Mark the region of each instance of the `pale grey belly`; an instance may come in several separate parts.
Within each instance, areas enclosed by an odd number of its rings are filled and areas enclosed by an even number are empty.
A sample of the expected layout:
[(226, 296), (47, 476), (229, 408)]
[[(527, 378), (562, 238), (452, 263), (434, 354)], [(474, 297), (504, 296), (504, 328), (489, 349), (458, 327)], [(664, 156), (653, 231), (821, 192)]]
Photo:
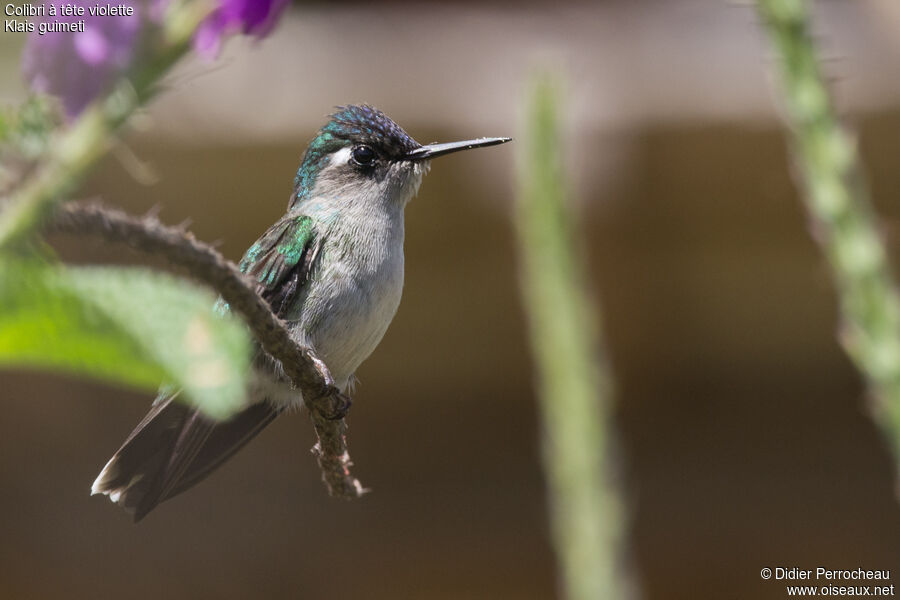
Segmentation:
[[(384, 335), (398, 308), (402, 291), (403, 275), (401, 262), (399, 269), (390, 273), (391, 277), (371, 278), (347, 277), (345, 270), (335, 266), (331, 273), (332, 277), (312, 282), (298, 315), (288, 322), (298, 343), (312, 348), (328, 367), (337, 386), (343, 391), (347, 389), (353, 375), (362, 362), (374, 351)], [(249, 394), (258, 401), (265, 400), (280, 408), (297, 409), (302, 405), (302, 395), (281, 377), (273, 377), (270, 370), (256, 370)]]
[(328, 367), (338, 386), (344, 389), (359, 366), (375, 349), (383, 337), (399, 306), (403, 282), (403, 260), (401, 255), (394, 260), (386, 260), (376, 269), (367, 269), (358, 265), (332, 264), (325, 268), (311, 285), (297, 323), (302, 342), (311, 346)]

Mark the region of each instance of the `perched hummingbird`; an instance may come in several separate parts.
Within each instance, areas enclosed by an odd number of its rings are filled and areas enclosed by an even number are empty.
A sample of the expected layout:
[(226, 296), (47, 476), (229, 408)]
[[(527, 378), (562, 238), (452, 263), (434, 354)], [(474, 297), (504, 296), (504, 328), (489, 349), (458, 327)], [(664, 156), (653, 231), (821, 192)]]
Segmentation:
[[(245, 253), (239, 267), (257, 283), (257, 290), (278, 316), (285, 320), (296, 343), (313, 349), (329, 370), (337, 387), (344, 393), (353, 380), (355, 371), (377, 346), (399, 307), (404, 277), (404, 207), (415, 195), (432, 158), (453, 152), (509, 142), (511, 138), (487, 138), (451, 143), (421, 145), (378, 109), (364, 104), (340, 107), (310, 143), (296, 175), (286, 214), (264, 233)], [(282, 365), (258, 349), (248, 393), (249, 406), (228, 421), (218, 422), (206, 418), (195, 409), (174, 401), (178, 391), (161, 391), (151, 409), (101, 471), (92, 487), (92, 494), (105, 494), (140, 520), (158, 504), (192, 487), (222, 464), (284, 411), (302, 406), (302, 398), (283, 373)]]

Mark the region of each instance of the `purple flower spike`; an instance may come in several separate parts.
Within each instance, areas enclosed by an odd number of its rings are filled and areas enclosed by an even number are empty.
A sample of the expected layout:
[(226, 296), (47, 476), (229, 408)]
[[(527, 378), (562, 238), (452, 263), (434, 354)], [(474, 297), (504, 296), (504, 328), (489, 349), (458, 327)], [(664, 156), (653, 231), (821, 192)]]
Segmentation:
[[(84, 16), (60, 16), (46, 17), (43, 22), (52, 23), (56, 21), (73, 23), (84, 20), (84, 32), (48, 32), (40, 34), (37, 30), (29, 35), (22, 58), (22, 68), (26, 79), (34, 90), (60, 97), (67, 117), (74, 118), (96, 97), (105, 92), (116, 79), (126, 72), (132, 61), (141, 29), (140, 2), (126, 2), (135, 8), (135, 14), (131, 16), (91, 16), (87, 8), (95, 3), (87, 0), (75, 0), (71, 3), (85, 8)], [(34, 25), (38, 28), (43, 21), (36, 21)]]
[(221, 0), (219, 6), (199, 28), (194, 37), (194, 46), (198, 52), (209, 58), (216, 57), (224, 37), (236, 31), (261, 38), (269, 34), (279, 20), (291, 0)]
[[(96, 4), (96, 0), (68, 0), (72, 4), (85, 8), (85, 15), (69, 17), (54, 15), (33, 22), (37, 28), (46, 23), (85, 21), (81, 32), (32, 32), (28, 38), (22, 60), (23, 74), (33, 90), (60, 97), (68, 119), (76, 118), (93, 99), (107, 92), (115, 81), (127, 73), (138, 56), (141, 43), (154, 27), (159, 27), (170, 0), (121, 0), (117, 2), (134, 8), (133, 16), (91, 16), (89, 8)], [(194, 37), (195, 49), (209, 58), (215, 57), (225, 36), (237, 32), (264, 38), (274, 27), (291, 0), (218, 0), (216, 10), (198, 27)]]

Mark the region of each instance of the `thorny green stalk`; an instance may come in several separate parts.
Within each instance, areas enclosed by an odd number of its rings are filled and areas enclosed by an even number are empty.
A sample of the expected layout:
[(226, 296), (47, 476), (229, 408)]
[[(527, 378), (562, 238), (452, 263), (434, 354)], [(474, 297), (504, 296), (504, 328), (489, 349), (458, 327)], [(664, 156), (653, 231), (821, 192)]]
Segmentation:
[(528, 137), (519, 158), (519, 193), (517, 221), (525, 309), (529, 320), (532, 349), (538, 373), (539, 401), (543, 419), (544, 468), (548, 486), (554, 541), (566, 597), (572, 600), (618, 599), (624, 596), (624, 578), (617, 569), (622, 508), (617, 492), (608, 479), (610, 468), (610, 438), (611, 386), (609, 373), (600, 351), (596, 309), (587, 292), (578, 253), (579, 244), (570, 211), (561, 161), (562, 149), (558, 125), (555, 87), (549, 81), (540, 79), (533, 90), (527, 121)]
[(840, 338), (846, 351), (867, 380), (876, 401), (874, 417), (888, 439), (896, 459), (900, 460), (900, 310), (900, 301), (862, 175), (854, 142), (839, 124), (817, 59), (811, 34), (809, 10), (805, 0), (758, 0), (757, 6), (779, 59), (780, 75), (794, 150), (803, 178), (806, 208), (812, 220), (814, 235), (830, 263), (839, 296), (842, 315)]
[(121, 79), (109, 95), (89, 106), (69, 128), (61, 132), (35, 170), (11, 195), (0, 203), (0, 251), (7, 250), (31, 236), (47, 218), (55, 206), (74, 190), (88, 172), (111, 148), (114, 134), (135, 110), (150, 98), (157, 89), (157, 83), (188, 49), (193, 32), (212, 7), (205, 1), (175, 2), (167, 12), (163, 25), (161, 44), (144, 67), (130, 79)]

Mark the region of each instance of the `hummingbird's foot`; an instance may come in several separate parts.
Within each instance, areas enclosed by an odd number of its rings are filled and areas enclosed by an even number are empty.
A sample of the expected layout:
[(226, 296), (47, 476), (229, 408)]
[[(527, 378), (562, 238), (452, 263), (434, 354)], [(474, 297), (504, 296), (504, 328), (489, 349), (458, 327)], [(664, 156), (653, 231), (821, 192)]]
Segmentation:
[(327, 420), (341, 420), (346, 416), (352, 404), (351, 398), (345, 394), (336, 386), (335, 381), (330, 371), (323, 361), (316, 355), (314, 351), (309, 350), (308, 355), (322, 379), (324, 385), (323, 396), (334, 398), (331, 403), (334, 408), (332, 414), (324, 415)]
[(337, 405), (332, 414), (325, 416), (329, 420), (340, 420), (346, 417), (352, 405), (352, 400), (349, 396), (338, 391), (335, 395)]

